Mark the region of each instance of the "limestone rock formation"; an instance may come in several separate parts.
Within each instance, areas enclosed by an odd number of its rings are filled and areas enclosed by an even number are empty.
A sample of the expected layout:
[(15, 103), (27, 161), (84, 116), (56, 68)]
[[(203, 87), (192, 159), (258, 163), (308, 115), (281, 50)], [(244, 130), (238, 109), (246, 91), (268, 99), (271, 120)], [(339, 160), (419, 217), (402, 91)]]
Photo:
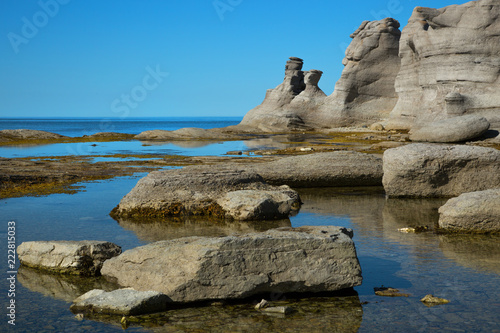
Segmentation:
[(134, 316), (164, 311), (167, 309), (167, 304), (171, 301), (168, 296), (158, 292), (152, 291), (137, 291), (130, 288), (126, 288), (107, 292), (105, 290), (95, 289), (88, 292), (75, 299), (70, 308), (73, 313), (90, 313)]
[(13, 130), (0, 130), (0, 143), (6, 142), (10, 142), (22, 140), (46, 140), (63, 139), (68, 137), (54, 133), (43, 131), (38, 130), (20, 129), (15, 129)]
[(18, 246), (17, 251), (21, 265), (54, 272), (68, 274), (89, 276), (100, 275), (100, 270), (104, 261), (121, 253), (121, 247), (113, 243), (100, 241), (90, 241), (38, 241), (24, 242)]
[(439, 227), (445, 230), (455, 232), (486, 233), (500, 233), (500, 188), (468, 193), (464, 193), (456, 198), (451, 199), (443, 206), (439, 210), (440, 215), (439, 222)]
[(283, 158), (273, 162), (256, 164), (248, 167), (263, 177), (266, 182), (277, 185), (284, 184), (295, 188), (314, 187), (333, 187), (356, 186), (380, 186), (382, 182), (383, 171), (381, 158), (369, 154), (347, 151), (339, 151), (335, 152), (317, 153)]
[(463, 142), (477, 138), (484, 134), (490, 128), (490, 124), (483, 116), (473, 115), (467, 115), (454, 117), (434, 122), (420, 126), (414, 126), (410, 132), (409, 140), (424, 142), (433, 142), (450, 143)]
[(215, 169), (209, 166), (196, 166), (175, 170), (170, 170), (153, 172), (139, 181), (132, 191), (126, 195), (112, 212), (112, 216), (129, 217), (139, 217), (172, 216), (177, 217), (195, 215), (221, 219), (230, 218), (240, 220), (263, 219), (279, 219), (288, 218), (292, 212), (298, 209), (300, 205), (300, 199), (297, 193), (286, 186), (269, 186), (257, 173), (229, 167), (222, 167)]
[(333, 226), (316, 227), (282, 228), (260, 233), (215, 238), (191, 237), (167, 241), (161, 241), (126, 251), (119, 257), (106, 261), (102, 271), (103, 275), (116, 280), (120, 285), (131, 287), (137, 290), (154, 290), (165, 294), (175, 302), (188, 302), (219, 299), (237, 299), (268, 292), (278, 293), (335, 291), (360, 285), (362, 280), (361, 271), (352, 239), (352, 230)]
[(248, 112), (243, 119), (239, 127), (251, 127), (266, 132), (289, 130), (301, 130), (310, 128), (301, 117), (305, 113), (314, 109), (326, 96), (318, 86), (322, 73), (320, 70), (302, 71), (303, 63), (302, 59), (296, 57), (292, 57), (287, 62), (285, 68), (285, 77), (283, 82), (275, 88), (267, 91), (266, 96), (262, 104)]
[(500, 151), (496, 149), (480, 147), (458, 145), (454, 146), (431, 144), (411, 144), (406, 146), (387, 150), (383, 157), (383, 167), (384, 171), (383, 182), (386, 193), (389, 197), (446, 197), (457, 196), (463, 193), (483, 190), (500, 187)]
[(397, 97), (394, 86), (394, 81), (400, 68), (400, 58), (398, 57), (399, 43), (401, 33), (399, 22), (391, 18), (387, 18), (379, 21), (364, 21), (360, 26), (351, 36), (353, 40), (347, 49), (343, 63), (345, 67), (332, 95), (327, 98), (321, 108), (319, 120), (326, 123), (330, 126), (339, 126), (368, 123), (386, 119), (394, 107), (397, 101)]
[(395, 82), (395, 86), (399, 99), (391, 115), (388, 127), (409, 129), (416, 123), (422, 122), (426, 123), (445, 118), (450, 114), (454, 116), (462, 114), (476, 114), (484, 116), (494, 127), (498, 127), (500, 122), (500, 70), (500, 3), (496, 0), (469, 1), (462, 5), (454, 5), (438, 9), (416, 7), (407, 25), (403, 30), (400, 45), (401, 68)]

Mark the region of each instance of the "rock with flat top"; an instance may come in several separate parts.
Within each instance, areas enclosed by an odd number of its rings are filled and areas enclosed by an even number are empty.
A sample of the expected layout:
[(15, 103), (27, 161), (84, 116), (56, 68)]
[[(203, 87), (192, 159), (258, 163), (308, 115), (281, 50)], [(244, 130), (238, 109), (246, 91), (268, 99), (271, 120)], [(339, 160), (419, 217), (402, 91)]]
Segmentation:
[(104, 261), (120, 254), (122, 248), (113, 243), (101, 241), (86, 241), (38, 241), (24, 242), (18, 246), (17, 251), (20, 263), (25, 266), (64, 274), (68, 274), (90, 276), (100, 275), (100, 270)]
[(439, 220), (439, 227), (443, 230), (454, 232), (485, 233), (500, 233), (500, 188), (468, 193), (465, 193), (455, 198), (451, 199), (443, 206), (439, 210), (440, 217)]
[(486, 118), (476, 115), (464, 115), (445, 119), (415, 127), (410, 132), (410, 141), (430, 142), (453, 143), (468, 141), (479, 137), (488, 131), (490, 124)]
[(260, 233), (215, 238), (199, 237), (191, 237), (153, 243), (126, 251), (121, 255), (105, 262), (102, 271), (103, 275), (114, 280), (122, 286), (132, 287), (136, 290), (154, 290), (165, 294), (175, 302), (186, 302), (223, 299), (239, 299), (262, 293), (321, 292), (350, 288), (362, 284), (361, 271), (352, 239), (352, 230), (339, 227), (326, 226), (318, 227), (282, 228)]
[(0, 130), (0, 142), (13, 142), (23, 140), (54, 140), (67, 138), (69, 137), (53, 133), (44, 131), (27, 129), (14, 129), (12, 130)]
[(386, 150), (383, 157), (383, 168), (384, 172), (383, 183), (386, 193), (390, 197), (448, 197), (457, 196), (463, 193), (500, 187), (500, 150), (491, 148), (457, 145), (420, 144), (422, 143)]
[(137, 291), (130, 288), (126, 288), (107, 292), (103, 290), (95, 289), (88, 292), (75, 299), (70, 308), (72, 312), (77, 313), (107, 314), (116, 315), (141, 315), (164, 311), (167, 309), (167, 304), (171, 302), (169, 297), (161, 293), (153, 291)]

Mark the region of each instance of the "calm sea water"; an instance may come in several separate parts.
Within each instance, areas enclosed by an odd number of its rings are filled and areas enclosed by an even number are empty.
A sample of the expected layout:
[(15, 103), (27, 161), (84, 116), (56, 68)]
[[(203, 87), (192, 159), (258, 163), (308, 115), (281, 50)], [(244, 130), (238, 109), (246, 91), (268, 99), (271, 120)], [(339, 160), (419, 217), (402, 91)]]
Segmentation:
[[(16, 221), (16, 242), (39, 240), (73, 240), (96, 239), (114, 242), (125, 250), (155, 241), (195, 235), (218, 236), (245, 232), (260, 231), (279, 226), (326, 225), (338, 225), (352, 228), (364, 278), (362, 286), (355, 288), (357, 295), (349, 297), (296, 300), (285, 300), (279, 295), (269, 295), (268, 300), (287, 301), (299, 311), (285, 318), (269, 317), (254, 311), (251, 305), (199, 308), (170, 311), (157, 317), (145, 327), (132, 326), (127, 331), (178, 332), (233, 332), (237, 331), (286, 332), (500, 332), (500, 236), (446, 236), (433, 233), (405, 234), (398, 232), (398, 228), (423, 225), (434, 226), (437, 218), (437, 210), (443, 200), (387, 200), (381, 188), (340, 189), (313, 189), (299, 190), (305, 204), (298, 215), (287, 221), (260, 223), (210, 223), (196, 222), (174, 223), (162, 219), (145, 224), (124, 220), (116, 221), (107, 215), (144, 174), (132, 176), (83, 184), (85, 190), (73, 195), (59, 194), (42, 197), (29, 197), (0, 200), (0, 239), (7, 239), (7, 221)], [(104, 287), (100, 281), (89, 283), (20, 268), (16, 288), (16, 327), (7, 325), (7, 280), (2, 278), (0, 302), (3, 310), (0, 331), (25, 332), (117, 332), (122, 330), (117, 320), (77, 320), (69, 310), (71, 300), (90, 289)], [(374, 295), (373, 288), (384, 285), (396, 288), (412, 296), (405, 298), (385, 298)], [(451, 300), (449, 304), (429, 308), (419, 301), (428, 293)], [(5, 255), (0, 264), (0, 271), (7, 277), (7, 264)], [(199, 155), (210, 153), (206, 146), (192, 149)], [(6, 242), (2, 241), (3, 251), (7, 252)], [(137, 146), (138, 151), (148, 147)]]

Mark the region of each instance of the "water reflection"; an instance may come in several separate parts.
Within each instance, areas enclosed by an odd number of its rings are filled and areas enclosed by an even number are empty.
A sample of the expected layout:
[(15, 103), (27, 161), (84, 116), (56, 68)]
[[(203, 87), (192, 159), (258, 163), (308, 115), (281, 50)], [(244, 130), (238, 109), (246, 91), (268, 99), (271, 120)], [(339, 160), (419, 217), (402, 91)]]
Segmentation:
[(107, 281), (103, 277), (94, 278), (56, 274), (53, 274), (46, 272), (22, 266), (21, 266), (18, 271), (17, 277), (22, 286), (32, 291), (37, 292), (43, 295), (68, 302), (72, 302), (76, 298), (89, 291), (95, 289), (101, 289), (111, 291), (118, 288), (118, 286)]
[(215, 237), (249, 233), (262, 232), (275, 228), (284, 227), (291, 227), (291, 223), (289, 219), (274, 221), (250, 221), (246, 222), (234, 221), (216, 221), (199, 218), (191, 218), (181, 219), (167, 218), (149, 219), (145, 222), (123, 218), (117, 220), (122, 227), (135, 233), (140, 240), (147, 242), (154, 242), (164, 240), (175, 239), (185, 237), (196, 236)]

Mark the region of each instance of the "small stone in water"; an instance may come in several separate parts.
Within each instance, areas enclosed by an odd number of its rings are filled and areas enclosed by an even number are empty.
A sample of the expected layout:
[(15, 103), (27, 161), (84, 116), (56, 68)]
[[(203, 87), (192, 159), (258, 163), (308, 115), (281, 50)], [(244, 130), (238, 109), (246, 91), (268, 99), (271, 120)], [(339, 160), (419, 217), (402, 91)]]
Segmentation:
[(260, 303), (258, 303), (255, 307), (256, 310), (259, 310), (267, 307), (270, 304), (264, 299), (262, 299)]
[(266, 308), (262, 311), (266, 312), (271, 313), (288, 314), (294, 311), (293, 310), (291, 307), (285, 306), (281, 306), (277, 307), (272, 307)]
[(411, 294), (400, 293), (398, 289), (396, 289), (389, 287), (383, 287), (383, 286), (379, 288), (374, 288), (375, 292), (375, 294), (379, 296), (394, 297), (409, 297), (410, 295)]
[(446, 304), (450, 302), (451, 301), (442, 298), (436, 297), (431, 294), (427, 294), (423, 299), (422, 297), (421, 302), (428, 304), (436, 305), (439, 304)]

